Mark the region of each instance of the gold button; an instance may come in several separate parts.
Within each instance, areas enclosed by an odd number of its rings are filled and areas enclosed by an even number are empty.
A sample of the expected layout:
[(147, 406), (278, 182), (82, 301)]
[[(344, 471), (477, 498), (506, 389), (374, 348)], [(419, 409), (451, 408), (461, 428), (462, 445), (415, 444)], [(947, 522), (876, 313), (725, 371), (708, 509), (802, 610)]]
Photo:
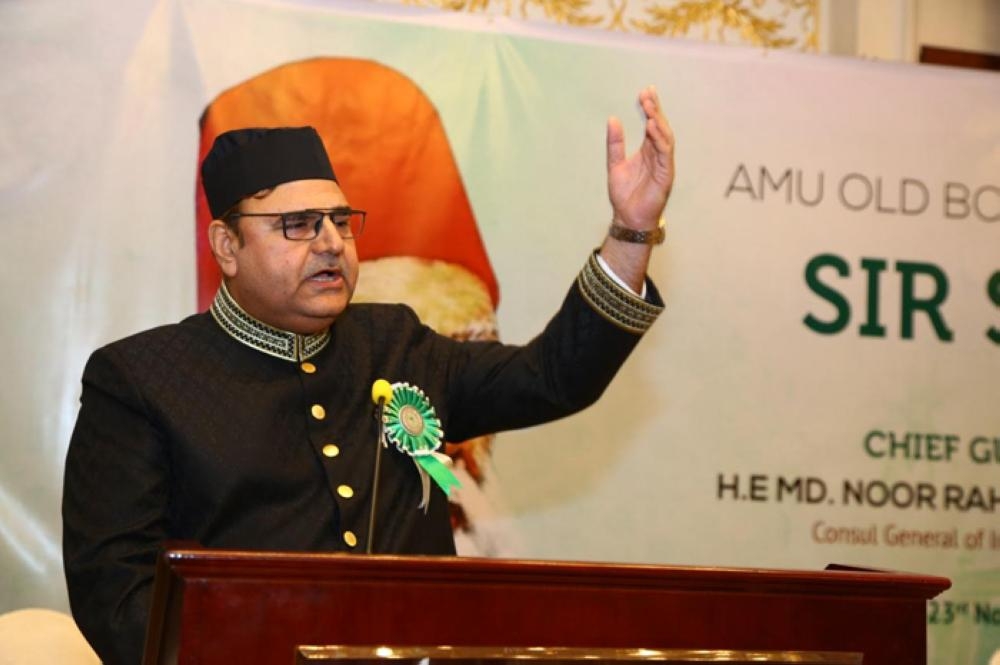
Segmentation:
[(318, 404), (314, 404), (311, 408), (311, 413), (314, 418), (318, 420), (321, 420), (325, 418), (325, 410), (322, 406)]
[(340, 485), (337, 489), (337, 493), (343, 498), (349, 498), (353, 497), (354, 493), (353, 489), (347, 485)]
[(312, 374), (316, 372), (316, 366), (309, 362), (304, 362), (299, 366), (303, 372), (308, 374)]
[(322, 447), (322, 452), (324, 456), (331, 458), (338, 456), (340, 452), (339, 447), (333, 444), (327, 444)]
[(357, 538), (352, 531), (345, 531), (343, 534), (343, 538), (345, 542), (348, 546), (354, 548), (357, 544)]

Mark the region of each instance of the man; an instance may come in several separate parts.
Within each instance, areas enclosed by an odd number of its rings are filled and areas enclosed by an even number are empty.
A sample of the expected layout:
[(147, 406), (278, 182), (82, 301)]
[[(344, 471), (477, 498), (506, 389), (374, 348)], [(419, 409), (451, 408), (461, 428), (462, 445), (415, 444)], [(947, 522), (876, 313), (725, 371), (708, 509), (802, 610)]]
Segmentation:
[(647, 119), (644, 142), (638, 152), (626, 160), (622, 127), (615, 118), (608, 123), (608, 187), (614, 215), (607, 240), (589, 260), (544, 333), (522, 348), (490, 342), (458, 342), (431, 332), (404, 306), (350, 304), (358, 274), (354, 240), (362, 229), (364, 214), (349, 207), (316, 132), (309, 128), (235, 130), (219, 137), (202, 165), (203, 184), (215, 220), (209, 226), (210, 242), (224, 279), (210, 311), (116, 342), (95, 352), (84, 371), (81, 409), (68, 453), (63, 507), (65, 567), (74, 617), (102, 660), (111, 664), (140, 662), (156, 553), (166, 539), (194, 540), (213, 548), (363, 552), (371, 540), (377, 552), (453, 554), (447, 503), (437, 488), (428, 497), (414, 459), (391, 446), (382, 454), (376, 532), (367, 533), (378, 423), (373, 419), (370, 386), (381, 377), (410, 388), (421, 416), (415, 422), (399, 417), (408, 433), (425, 437), (435, 417), (451, 441), (541, 423), (580, 410), (597, 399), (663, 305), (645, 274), (652, 245), (662, 240), (661, 215), (673, 182), (673, 137), (651, 87), (638, 96)]

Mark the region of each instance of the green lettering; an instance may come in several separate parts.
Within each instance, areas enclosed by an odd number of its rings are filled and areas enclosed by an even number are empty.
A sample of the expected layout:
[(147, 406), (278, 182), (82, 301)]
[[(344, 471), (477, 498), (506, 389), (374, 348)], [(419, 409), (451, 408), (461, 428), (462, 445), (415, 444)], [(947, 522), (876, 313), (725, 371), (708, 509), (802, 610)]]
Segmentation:
[(850, 305), (847, 299), (837, 290), (820, 281), (818, 272), (822, 269), (829, 267), (834, 268), (839, 276), (844, 277), (848, 276), (850, 271), (847, 262), (842, 258), (833, 254), (822, 254), (814, 257), (807, 263), (805, 271), (805, 279), (807, 284), (812, 291), (836, 308), (836, 317), (831, 321), (824, 321), (809, 313), (803, 320), (804, 324), (813, 331), (822, 334), (835, 334), (841, 332), (848, 324), (850, 317)]
[(878, 337), (885, 337), (886, 329), (879, 321), (879, 317), (880, 273), (885, 270), (888, 264), (884, 259), (863, 258), (860, 265), (867, 273), (867, 319), (860, 328), (861, 336)]
[[(1000, 271), (995, 271), (988, 282), (987, 290), (991, 301), (1000, 308)], [(1000, 345), (1000, 328), (991, 325), (987, 332), (987, 337), (995, 344)]]
[[(919, 311), (926, 313), (938, 338), (943, 341), (952, 341), (954, 334), (947, 326), (939, 310), (942, 303), (946, 300), (948, 292), (948, 280), (943, 271), (934, 264), (918, 262), (897, 261), (896, 268), (902, 277), (901, 294), (901, 336), (905, 339), (912, 339), (914, 312)], [(932, 278), (935, 287), (933, 294), (926, 298), (918, 298), (915, 294), (915, 278), (918, 274)]]

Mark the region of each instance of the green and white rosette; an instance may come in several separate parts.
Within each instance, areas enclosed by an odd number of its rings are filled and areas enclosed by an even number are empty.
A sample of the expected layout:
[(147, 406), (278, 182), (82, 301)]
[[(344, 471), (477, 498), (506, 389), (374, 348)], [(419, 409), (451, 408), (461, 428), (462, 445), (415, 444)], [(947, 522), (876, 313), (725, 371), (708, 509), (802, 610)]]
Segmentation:
[(450, 469), (451, 459), (439, 451), (443, 444), (443, 431), (441, 423), (428, 399), (422, 390), (405, 382), (392, 383), (392, 398), (385, 404), (382, 415), (386, 446), (390, 441), (400, 451), (410, 456), (413, 460), (421, 479), (422, 497), (419, 507), (428, 510), (430, 497), (430, 478), (449, 496), (452, 488), (460, 488), (460, 483)]

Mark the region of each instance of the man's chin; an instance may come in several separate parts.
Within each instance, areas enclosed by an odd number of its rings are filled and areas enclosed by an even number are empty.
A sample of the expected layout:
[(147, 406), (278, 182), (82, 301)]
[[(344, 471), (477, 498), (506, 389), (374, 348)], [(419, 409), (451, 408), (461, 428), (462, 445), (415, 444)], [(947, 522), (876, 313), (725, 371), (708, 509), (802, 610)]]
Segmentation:
[(322, 327), (327, 327), (339, 316), (343, 313), (349, 304), (350, 298), (341, 293), (336, 296), (328, 296), (311, 303), (304, 313), (307, 317), (315, 319), (318, 322), (326, 322)]
[(295, 317), (294, 321), (290, 321), (287, 329), (299, 335), (311, 335), (321, 333), (328, 329), (332, 325), (336, 319), (336, 315), (330, 314), (328, 315), (302, 315)]
[(325, 330), (343, 313), (350, 301), (350, 291), (343, 289), (333, 292), (304, 294), (300, 291), (288, 304), (287, 318), (295, 327), (285, 328), (301, 334), (313, 334)]

